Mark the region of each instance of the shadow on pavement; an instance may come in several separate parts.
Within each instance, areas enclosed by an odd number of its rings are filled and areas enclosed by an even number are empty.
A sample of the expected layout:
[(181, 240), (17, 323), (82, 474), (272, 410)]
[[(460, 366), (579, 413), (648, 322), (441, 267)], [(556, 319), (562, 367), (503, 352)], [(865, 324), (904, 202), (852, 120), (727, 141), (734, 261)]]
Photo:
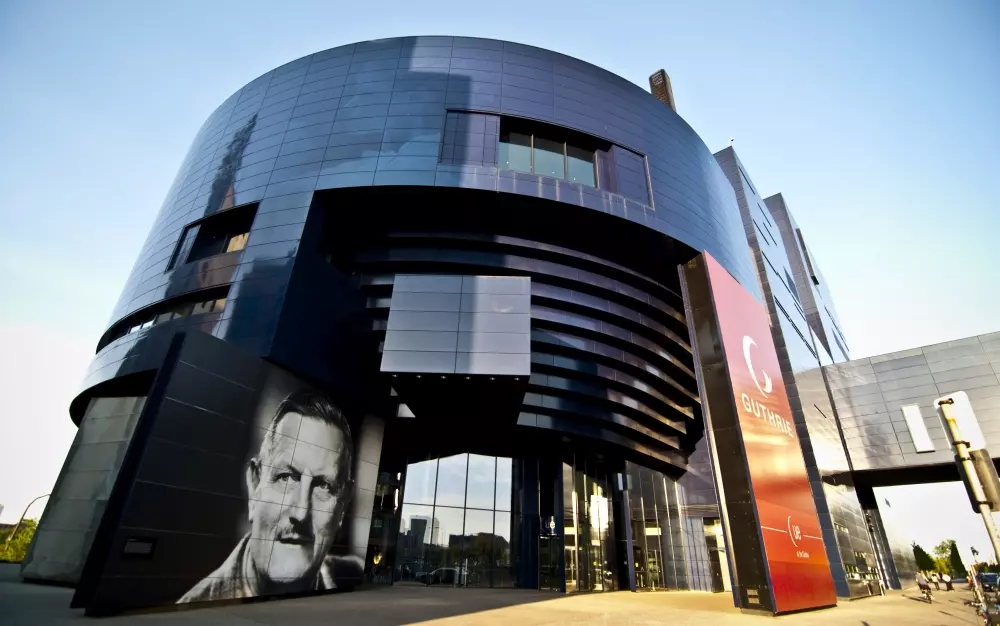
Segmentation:
[[(159, 626), (182, 626), (208, 624), (309, 624), (363, 624), (367, 626), (392, 626), (465, 615), (547, 601), (567, 598), (564, 594), (533, 590), (505, 589), (472, 589), (399, 585), (394, 587), (382, 587), (345, 593), (222, 605), (188, 606), (181, 610), (160, 610), (103, 618), (101, 622), (143, 623), (154, 622)], [(43, 626), (95, 621), (83, 617), (82, 610), (69, 609), (69, 605), (73, 592), (71, 588), (22, 583), (17, 564), (0, 564), (0, 623), (9, 618), (20, 626)]]

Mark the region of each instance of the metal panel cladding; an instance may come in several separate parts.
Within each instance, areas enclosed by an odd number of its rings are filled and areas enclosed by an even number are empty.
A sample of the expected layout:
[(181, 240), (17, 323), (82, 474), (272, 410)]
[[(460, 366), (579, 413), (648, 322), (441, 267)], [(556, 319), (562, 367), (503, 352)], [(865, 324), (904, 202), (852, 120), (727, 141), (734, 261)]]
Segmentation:
[[(215, 275), (185, 282), (171, 276), (170, 258), (187, 224), (228, 207), (261, 201), (245, 255), (260, 260), (294, 257), (313, 191), (333, 188), (407, 185), (461, 187), (537, 196), (611, 214), (671, 236), (697, 251), (707, 250), (752, 292), (757, 288), (734, 193), (706, 145), (682, 118), (638, 85), (583, 61), (535, 47), (503, 41), (460, 37), (406, 37), (356, 43), (319, 52), (288, 63), (257, 78), (227, 99), (202, 126), (171, 188), (112, 315), (112, 322), (188, 288), (188, 283), (201, 287), (214, 281), (237, 282), (241, 274), (215, 268)], [(530, 119), (592, 135), (643, 156), (651, 194), (641, 199), (538, 177), (529, 181), (498, 170), (494, 163), (456, 164), (442, 157), (448, 111), (468, 111)]]

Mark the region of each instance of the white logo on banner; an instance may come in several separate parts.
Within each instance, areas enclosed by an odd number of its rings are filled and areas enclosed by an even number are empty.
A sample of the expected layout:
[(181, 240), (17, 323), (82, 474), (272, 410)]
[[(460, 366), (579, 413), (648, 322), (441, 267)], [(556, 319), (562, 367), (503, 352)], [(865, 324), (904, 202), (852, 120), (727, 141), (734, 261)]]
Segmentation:
[(753, 380), (759, 391), (766, 397), (772, 390), (772, 380), (765, 371), (761, 371), (764, 381), (763, 386), (758, 379), (752, 361), (750, 354), (750, 346), (756, 346), (756, 342), (750, 336), (744, 336), (743, 341), (743, 352), (748, 369)]

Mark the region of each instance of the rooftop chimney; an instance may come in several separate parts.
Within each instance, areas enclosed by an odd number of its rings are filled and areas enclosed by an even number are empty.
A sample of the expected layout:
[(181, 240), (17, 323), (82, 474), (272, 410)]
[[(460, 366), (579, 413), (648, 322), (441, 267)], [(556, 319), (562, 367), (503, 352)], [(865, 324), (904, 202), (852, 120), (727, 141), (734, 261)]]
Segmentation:
[(654, 96), (668, 106), (676, 113), (676, 108), (671, 86), (670, 79), (665, 70), (661, 69), (653, 73), (649, 78), (650, 90)]

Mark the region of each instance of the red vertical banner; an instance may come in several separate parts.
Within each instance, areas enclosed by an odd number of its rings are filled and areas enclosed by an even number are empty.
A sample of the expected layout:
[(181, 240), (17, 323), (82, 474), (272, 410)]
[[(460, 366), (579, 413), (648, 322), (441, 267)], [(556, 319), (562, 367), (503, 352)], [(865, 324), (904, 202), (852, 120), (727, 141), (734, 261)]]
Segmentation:
[(836, 596), (816, 510), (765, 308), (716, 261), (704, 253), (724, 353), (743, 442), (776, 612), (781, 613), (836, 604)]

